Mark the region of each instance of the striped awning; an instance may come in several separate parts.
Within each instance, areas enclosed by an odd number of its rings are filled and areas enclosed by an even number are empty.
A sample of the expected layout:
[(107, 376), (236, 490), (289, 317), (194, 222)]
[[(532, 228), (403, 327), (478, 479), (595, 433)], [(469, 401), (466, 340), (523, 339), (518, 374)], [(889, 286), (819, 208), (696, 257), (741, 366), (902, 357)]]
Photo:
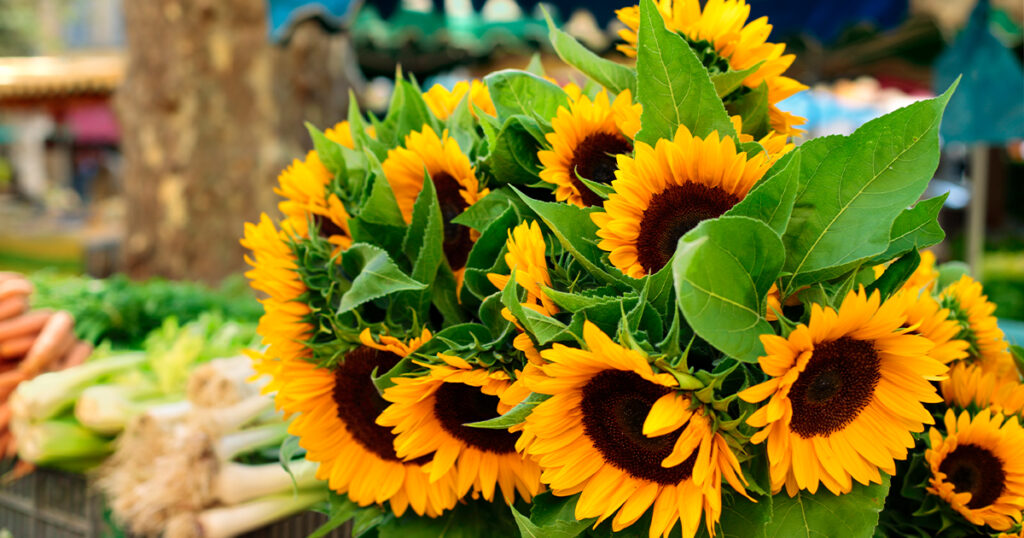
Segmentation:
[(0, 101), (11, 100), (40, 99), (109, 94), (118, 86), (124, 77), (125, 63), (123, 55), (114, 53), (101, 55), (54, 57), (49, 56), (27, 57), (0, 57)]

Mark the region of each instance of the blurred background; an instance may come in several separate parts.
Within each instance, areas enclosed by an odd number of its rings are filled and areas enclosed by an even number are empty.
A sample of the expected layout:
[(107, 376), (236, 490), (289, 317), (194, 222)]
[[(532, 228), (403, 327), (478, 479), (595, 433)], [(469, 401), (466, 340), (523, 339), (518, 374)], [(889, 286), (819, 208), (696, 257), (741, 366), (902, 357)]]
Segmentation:
[[(280, 169), (312, 147), (303, 122), (326, 128), (345, 118), (351, 94), (368, 110), (385, 113), (397, 67), (415, 76), (425, 90), (436, 83), (446, 86), (504, 67), (524, 67), (537, 54), (549, 74), (564, 83), (574, 78), (549, 48), (541, 4), (536, 0), (320, 0), (0, 0), (0, 270), (46, 271), (103, 277), (116, 273), (216, 283), (242, 271), (241, 224), (275, 208), (272, 186)], [(943, 158), (926, 197), (949, 192), (941, 218), (948, 239), (936, 249), (939, 260), (967, 259), (999, 307), (996, 316), (1024, 320), (1024, 75), (1021, 71), (1024, 4), (1021, 0), (750, 0), (753, 18), (767, 14), (774, 26), (772, 38), (798, 57), (789, 74), (812, 88), (784, 102), (783, 109), (807, 118), (805, 137), (849, 133), (868, 120), (946, 88), (959, 74), (965, 76), (943, 124)], [(619, 26), (613, 14), (626, 1), (555, 0), (542, 6), (585, 44), (605, 57), (626, 61), (615, 49)]]

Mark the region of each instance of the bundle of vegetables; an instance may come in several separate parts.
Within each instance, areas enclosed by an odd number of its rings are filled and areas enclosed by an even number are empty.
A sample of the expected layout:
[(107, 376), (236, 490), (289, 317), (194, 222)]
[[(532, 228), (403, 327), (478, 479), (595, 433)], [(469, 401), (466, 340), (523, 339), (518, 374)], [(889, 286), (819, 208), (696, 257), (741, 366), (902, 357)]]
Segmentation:
[(116, 521), (134, 534), (148, 536), (163, 533), (172, 537), (225, 537), (243, 533), (294, 513), (326, 499), (327, 489), (315, 476), (315, 465), (302, 459), (277, 461), (275, 450), (286, 436), (288, 426), (272, 408), (273, 400), (268, 396), (254, 395), (224, 407), (200, 406), (189, 400), (186, 406), (154, 408), (133, 420), (117, 443), (116, 452), (100, 470), (98, 483), (105, 493)]
[(192, 321), (204, 313), (220, 313), (226, 320), (255, 321), (259, 315), (259, 303), (239, 279), (228, 279), (216, 290), (198, 283), (170, 281), (158, 278), (142, 281), (134, 281), (122, 274), (103, 279), (95, 279), (87, 277), (72, 277), (41, 272), (30, 276), (37, 290), (33, 300), (34, 306), (66, 309), (72, 313), (77, 321), (76, 332), (81, 339), (96, 344), (106, 340), (120, 348), (138, 348), (150, 331), (159, 328), (165, 318), (174, 317), (182, 323)]
[(18, 454), (24, 461), (71, 470), (80, 470), (94, 467), (113, 451), (112, 440), (132, 418), (153, 407), (173, 403), (184, 399), (190, 371), (198, 365), (217, 357), (236, 353), (253, 342), (254, 326), (225, 320), (218, 314), (205, 314), (189, 324), (179, 325), (174, 318), (166, 319), (161, 327), (147, 335), (142, 351), (113, 352), (106, 348), (99, 349), (90, 360), (80, 365), (57, 372), (46, 373), (19, 385), (10, 397), (11, 426), (15, 436)]
[[(652, 536), (927, 536), (1020, 533), (1024, 498), (1024, 432), (1019, 423), (1021, 382), (1013, 356), (979, 284), (966, 277), (937, 283), (934, 267), (918, 252), (944, 239), (936, 218), (944, 198), (920, 200), (939, 161), (939, 123), (953, 89), (868, 122), (851, 135), (812, 139), (797, 147), (789, 140), (802, 120), (782, 112), (778, 103), (805, 86), (783, 75), (793, 58), (767, 39), (772, 30), (764, 18), (747, 22), (750, 8), (744, 0), (644, 0), (620, 11), (624, 52), (636, 58), (635, 68), (596, 57), (557, 27), (550, 30), (555, 51), (591, 79), (582, 86), (552, 82), (536, 62), (447, 90), (398, 79), (389, 112), (382, 120), (351, 106), (348, 121), (325, 131), (310, 128), (315, 149), (280, 174), (280, 219), (264, 216), (244, 229), (252, 286), (267, 294), (259, 330), (267, 346), (255, 368), (269, 375), (279, 408), (296, 416), (291, 429), (332, 490), (332, 522), (356, 517), (356, 534), (371, 527), (379, 536)], [(982, 398), (944, 398), (939, 389), (949, 370), (952, 387)]]
[[(45, 309), (29, 310), (30, 298), (33, 292), (33, 286), (26, 278), (14, 273), (0, 273), (0, 455), (11, 456), (16, 448), (13, 435), (8, 426), (12, 416), (12, 409), (8, 401), (9, 397), (19, 384), (33, 378), (41, 373), (69, 368), (83, 363), (93, 349), (89, 343), (79, 341), (74, 334), (75, 320), (69, 312)], [(19, 474), (29, 469), (23, 465), (18, 468)]]

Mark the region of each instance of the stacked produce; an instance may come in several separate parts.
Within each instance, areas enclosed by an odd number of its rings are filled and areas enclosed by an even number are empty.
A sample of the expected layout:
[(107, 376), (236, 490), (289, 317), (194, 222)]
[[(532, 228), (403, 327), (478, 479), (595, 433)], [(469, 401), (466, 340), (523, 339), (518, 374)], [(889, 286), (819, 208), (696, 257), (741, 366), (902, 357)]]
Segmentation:
[(636, 67), (599, 59), (554, 26), (550, 34), (555, 51), (590, 80), (559, 86), (533, 62), (527, 71), (503, 70), (470, 84), (423, 93), (414, 81), (399, 79), (386, 117), (365, 115), (353, 105), (347, 121), (312, 136), (315, 149), (279, 176), (280, 219), (264, 216), (244, 229), (252, 286), (266, 295), (259, 331), (267, 348), (254, 360), (279, 408), (294, 417), (288, 428), (331, 489), (332, 523), (353, 519), (355, 532), (391, 536), (810, 536), (954, 536), (1020, 533), (1024, 493), (1024, 441), (1019, 419), (1020, 371), (979, 284), (918, 254), (944, 238), (936, 219), (943, 197), (919, 201), (938, 163), (938, 128), (951, 90), (871, 121), (852, 134), (791, 143), (802, 120), (780, 110), (779, 103), (805, 86), (783, 75), (793, 60), (742, 0), (646, 0), (619, 11), (625, 51)]
[[(26, 278), (15, 273), (0, 272), (0, 403), (0, 452), (4, 457), (13, 456), (16, 446), (13, 432), (8, 429), (13, 416), (9, 397), (20, 384), (44, 372), (66, 369), (83, 363), (92, 351), (92, 345), (77, 339), (74, 332), (74, 318), (66, 311), (54, 311), (47, 309), (30, 309), (30, 302), (34, 287)], [(23, 474), (30, 468), (22, 464), (16, 474)]]
[(210, 359), (235, 353), (253, 342), (253, 326), (223, 320), (219, 315), (207, 314), (188, 324), (180, 325), (172, 318), (165, 319), (164, 326), (148, 335), (141, 351), (111, 351), (105, 345), (84, 363), (58, 371), (45, 373), (18, 385), (10, 397), (11, 426), (18, 455), (26, 462), (71, 470), (90, 469), (102, 462), (114, 450), (113, 439), (131, 419), (150, 408), (184, 400), (190, 370)]

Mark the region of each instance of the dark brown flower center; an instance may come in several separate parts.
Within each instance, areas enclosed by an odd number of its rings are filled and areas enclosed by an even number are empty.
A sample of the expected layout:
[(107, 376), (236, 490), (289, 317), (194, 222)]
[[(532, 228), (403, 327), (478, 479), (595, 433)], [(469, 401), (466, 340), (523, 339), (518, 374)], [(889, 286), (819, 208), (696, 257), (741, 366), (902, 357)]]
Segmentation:
[(802, 437), (826, 436), (841, 430), (855, 419), (871, 401), (877, 384), (881, 377), (879, 356), (870, 342), (844, 337), (837, 340), (816, 345), (806, 368), (799, 376), (789, 392), (793, 413), (789, 429)]
[(452, 220), (468, 208), (468, 204), (460, 193), (461, 186), (448, 172), (440, 172), (432, 176), (442, 217), (444, 237), (443, 244), (443, 250), (451, 268), (457, 270), (464, 267), (473, 244), (470, 234), (470, 228), (460, 224), (453, 223)]
[(969, 492), (972, 496), (967, 506), (972, 509), (982, 508), (990, 505), (1000, 497), (1005, 489), (1005, 474), (1002, 461), (989, 450), (973, 444), (967, 444), (959, 446), (946, 456), (940, 465), (939, 470), (947, 475), (947, 480), (953, 484), (956, 492), (961, 493)]
[[(333, 392), (333, 399), (336, 405), (338, 418), (345, 423), (346, 427), (355, 440), (367, 450), (388, 461), (402, 461), (397, 456), (393, 446), (394, 437), (389, 428), (376, 424), (377, 416), (390, 404), (379, 395), (370, 375), (376, 367), (379, 376), (395, 366), (402, 359), (397, 354), (364, 346), (360, 346), (346, 354), (343, 361), (336, 366), (334, 372), (335, 381)], [(429, 458), (416, 459), (414, 463), (424, 464)]]
[(498, 397), (484, 394), (479, 387), (458, 383), (444, 383), (435, 394), (435, 402), (434, 413), (445, 431), (468, 445), (487, 452), (502, 454), (515, 453), (515, 444), (518, 434), (511, 434), (506, 430), (469, 427), (464, 425), (494, 418), (498, 415), (497, 407), (499, 402)]
[(581, 405), (585, 433), (608, 462), (637, 479), (646, 480), (665, 485), (677, 484), (691, 476), (697, 451), (681, 464), (670, 468), (661, 467), (661, 461), (670, 455), (681, 431), (652, 438), (645, 437), (642, 431), (643, 424), (654, 402), (671, 390), (646, 380), (634, 372), (609, 369), (594, 376), (584, 387)]
[(637, 243), (638, 261), (648, 274), (655, 273), (667, 264), (675, 252), (679, 238), (705, 220), (719, 217), (738, 202), (738, 198), (717, 187), (709, 187), (699, 183), (687, 182), (681, 185), (674, 185), (653, 196), (642, 217)]
[(633, 145), (625, 138), (616, 134), (597, 132), (588, 136), (575, 148), (572, 160), (569, 167), (570, 179), (573, 185), (579, 192), (585, 206), (598, 206), (603, 204), (604, 199), (590, 190), (577, 176), (599, 183), (610, 184), (614, 179), (614, 173), (617, 169), (616, 155), (632, 153)]
[(330, 218), (316, 213), (313, 217), (319, 231), (319, 235), (322, 237), (327, 238), (338, 235), (347, 236), (346, 232)]

